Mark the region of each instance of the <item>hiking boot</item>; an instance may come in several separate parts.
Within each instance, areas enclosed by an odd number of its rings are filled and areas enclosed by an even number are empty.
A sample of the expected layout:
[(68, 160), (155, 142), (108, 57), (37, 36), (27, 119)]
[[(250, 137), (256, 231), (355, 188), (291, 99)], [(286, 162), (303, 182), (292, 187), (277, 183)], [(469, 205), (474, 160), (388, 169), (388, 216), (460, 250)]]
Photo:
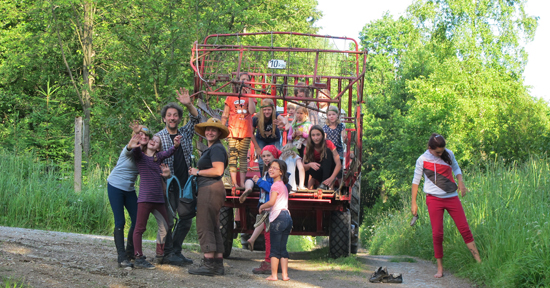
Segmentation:
[(130, 260), (134, 260), (135, 258), (134, 251), (133, 238), (133, 234), (134, 228), (132, 227), (131, 226), (127, 236), (126, 253), (126, 257)]
[(213, 258), (203, 258), (198, 268), (192, 268), (188, 269), (188, 273), (193, 275), (197, 275), (212, 276), (216, 275), (217, 270), (216, 269), (215, 259)]
[(181, 253), (181, 252), (177, 254), (173, 254), (177, 257), (181, 259), (182, 259), (183, 263), (183, 265), (188, 265), (193, 264), (193, 260), (186, 257)]
[(164, 256), (162, 255), (156, 255), (155, 258), (153, 258), (152, 262), (155, 264), (163, 264), (164, 262)]
[(271, 263), (264, 261), (263, 260), (259, 268), (255, 268), (252, 270), (253, 274), (271, 274)]
[(183, 266), (187, 264), (179, 257), (172, 253), (171, 253), (168, 255), (163, 257), (162, 264), (174, 265), (179, 266)]
[(223, 258), (216, 258), (214, 259), (215, 275), (223, 275), (225, 274), (223, 262)]
[(157, 268), (142, 257), (136, 257), (136, 259), (134, 262), (134, 267), (138, 269), (153, 269)]

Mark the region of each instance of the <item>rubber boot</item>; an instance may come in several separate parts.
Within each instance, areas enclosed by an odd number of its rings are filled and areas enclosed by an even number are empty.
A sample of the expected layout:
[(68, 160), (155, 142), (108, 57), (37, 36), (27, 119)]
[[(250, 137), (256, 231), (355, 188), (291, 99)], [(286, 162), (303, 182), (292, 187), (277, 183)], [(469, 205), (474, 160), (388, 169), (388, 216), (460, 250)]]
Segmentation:
[(117, 261), (120, 267), (126, 268), (127, 267), (132, 267), (131, 263), (126, 256), (126, 252), (124, 246), (124, 230), (121, 228), (115, 228), (114, 233), (114, 239), (118, 257)]
[(215, 275), (224, 275), (224, 269), (223, 258), (216, 258), (214, 259), (215, 269)]
[(134, 251), (133, 238), (134, 227), (132, 226), (131, 225), (129, 232), (128, 232), (126, 248), (126, 255), (127, 259), (131, 260), (135, 259)]
[(188, 273), (194, 275), (199, 275), (212, 276), (216, 275), (216, 268), (215, 259), (213, 258), (206, 258), (206, 257), (202, 259), (200, 266), (196, 268), (192, 268), (188, 269)]

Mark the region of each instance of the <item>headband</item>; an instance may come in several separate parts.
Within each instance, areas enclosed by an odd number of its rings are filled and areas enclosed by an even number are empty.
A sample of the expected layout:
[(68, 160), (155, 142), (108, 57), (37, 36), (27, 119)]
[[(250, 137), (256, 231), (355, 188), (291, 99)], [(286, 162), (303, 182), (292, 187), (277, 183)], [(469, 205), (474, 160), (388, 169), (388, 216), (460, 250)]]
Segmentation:
[(266, 145), (262, 150), (262, 154), (264, 151), (268, 151), (269, 152), (277, 159), (280, 157), (281, 153), (274, 145)]

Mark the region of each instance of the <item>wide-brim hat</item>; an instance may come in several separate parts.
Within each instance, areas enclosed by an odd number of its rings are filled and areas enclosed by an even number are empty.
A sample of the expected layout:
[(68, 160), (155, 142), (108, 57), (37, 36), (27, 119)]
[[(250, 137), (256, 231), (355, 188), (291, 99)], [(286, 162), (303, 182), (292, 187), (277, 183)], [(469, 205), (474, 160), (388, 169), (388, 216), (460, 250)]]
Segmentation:
[(205, 131), (207, 127), (211, 127), (218, 128), (220, 131), (220, 135), (218, 139), (222, 139), (226, 138), (229, 134), (229, 132), (228, 128), (224, 125), (222, 125), (221, 120), (220, 120), (216, 118), (210, 118), (205, 122), (197, 124), (194, 127), (195, 131), (200, 135), (204, 137), (205, 137)]

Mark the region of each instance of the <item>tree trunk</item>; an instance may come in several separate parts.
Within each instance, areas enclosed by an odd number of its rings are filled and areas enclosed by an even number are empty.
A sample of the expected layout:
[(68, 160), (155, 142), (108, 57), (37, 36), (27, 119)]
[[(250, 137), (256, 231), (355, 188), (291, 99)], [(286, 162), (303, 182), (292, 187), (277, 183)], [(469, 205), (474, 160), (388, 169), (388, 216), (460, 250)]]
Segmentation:
[(90, 130), (91, 104), (91, 95), (93, 91), (93, 85), (95, 80), (94, 75), (93, 55), (94, 57), (93, 44), (94, 16), (95, 12), (95, 4), (93, 0), (86, 0), (84, 3), (84, 17), (82, 33), (83, 63), (83, 76), (82, 97), (84, 117), (83, 126), (83, 151), (87, 159), (89, 156), (91, 143)]

